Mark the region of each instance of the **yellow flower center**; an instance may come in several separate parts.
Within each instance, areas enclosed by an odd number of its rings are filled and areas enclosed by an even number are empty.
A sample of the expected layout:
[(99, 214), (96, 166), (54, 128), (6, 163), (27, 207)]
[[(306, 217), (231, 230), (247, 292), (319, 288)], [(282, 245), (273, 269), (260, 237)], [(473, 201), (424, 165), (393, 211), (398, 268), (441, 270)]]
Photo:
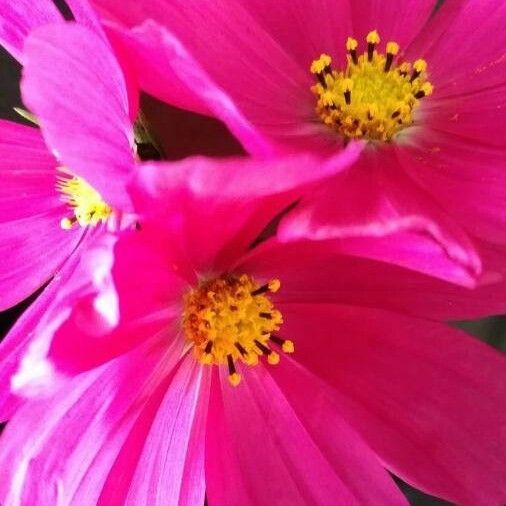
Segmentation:
[(62, 195), (62, 200), (72, 209), (73, 216), (63, 218), (60, 223), (61, 227), (66, 230), (71, 229), (76, 222), (82, 227), (91, 226), (95, 226), (100, 223), (105, 223), (111, 215), (113, 211), (111, 207), (104, 201), (99, 193), (83, 179), (75, 176), (67, 169), (63, 167), (57, 167), (62, 175), (57, 176), (57, 189)]
[(421, 59), (417, 60), (412, 64), (408, 62), (397, 64), (394, 60), (399, 51), (399, 45), (395, 42), (388, 42), (386, 46), (386, 55), (379, 53), (376, 48), (381, 39), (375, 30), (367, 35), (367, 50), (359, 56), (357, 52), (358, 41), (349, 37), (346, 46), (348, 52), (346, 69), (342, 72), (331, 69), (332, 58), (324, 53), (312, 63), (310, 70), (319, 80), (311, 89), (318, 97), (316, 109), (323, 123), (342, 135), (345, 140), (365, 138), (371, 140), (390, 141), (397, 132), (413, 123), (413, 113), (419, 105), (422, 98), (431, 94), (434, 88), (427, 79), (427, 63)]
[(295, 349), (292, 341), (283, 339), (273, 333), (278, 331), (283, 321), (282, 315), (274, 306), (268, 295), (275, 292), (280, 288), (280, 280), (273, 280), (261, 286), (249, 276), (244, 274), (239, 277), (226, 276), (206, 281), (185, 294), (182, 327), (187, 340), (193, 344), (194, 355), (201, 363), (212, 365), (228, 364), (229, 380), (232, 385), (237, 386), (241, 379), (235, 365), (238, 360), (250, 366), (257, 365), (260, 356), (265, 355), (269, 364), (277, 364), (280, 358), (278, 353), (270, 347), (273, 343), (286, 353), (292, 353)]

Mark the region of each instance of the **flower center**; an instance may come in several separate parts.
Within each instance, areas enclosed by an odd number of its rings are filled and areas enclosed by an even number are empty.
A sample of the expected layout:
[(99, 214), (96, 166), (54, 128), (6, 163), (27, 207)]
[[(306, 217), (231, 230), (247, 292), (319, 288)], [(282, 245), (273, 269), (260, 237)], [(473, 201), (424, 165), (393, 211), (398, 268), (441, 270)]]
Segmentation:
[(64, 175), (57, 175), (57, 181), (56, 188), (62, 195), (62, 199), (72, 210), (73, 216), (63, 218), (60, 223), (61, 227), (66, 230), (71, 229), (76, 222), (82, 227), (91, 226), (95, 226), (100, 223), (105, 223), (114, 210), (104, 201), (99, 193), (83, 179), (75, 176), (67, 169), (63, 167), (58, 167), (58, 170)]
[(422, 98), (431, 94), (434, 88), (427, 79), (427, 63), (421, 59), (417, 60), (412, 64), (408, 62), (397, 64), (394, 60), (399, 51), (399, 45), (395, 42), (387, 42), (385, 55), (375, 51), (380, 38), (376, 30), (367, 34), (367, 51), (359, 56), (357, 52), (358, 41), (349, 37), (346, 43), (348, 64), (344, 72), (331, 69), (332, 58), (324, 53), (312, 63), (310, 70), (319, 80), (311, 89), (318, 97), (316, 109), (323, 123), (339, 133), (347, 140), (357, 138), (365, 138), (371, 140), (390, 141), (397, 132), (413, 123), (413, 112), (419, 105)]
[(228, 364), (230, 384), (237, 386), (242, 378), (236, 369), (235, 363), (239, 360), (250, 366), (257, 365), (259, 356), (265, 355), (269, 364), (277, 364), (280, 358), (278, 353), (270, 348), (273, 343), (286, 353), (292, 353), (294, 349), (293, 342), (281, 338), (273, 333), (278, 331), (283, 321), (282, 315), (274, 306), (269, 297), (269, 292), (274, 293), (280, 288), (280, 280), (273, 280), (261, 286), (249, 276), (244, 274), (239, 277), (226, 276), (207, 281), (185, 294), (182, 325), (186, 338), (193, 346), (195, 357), (203, 364)]

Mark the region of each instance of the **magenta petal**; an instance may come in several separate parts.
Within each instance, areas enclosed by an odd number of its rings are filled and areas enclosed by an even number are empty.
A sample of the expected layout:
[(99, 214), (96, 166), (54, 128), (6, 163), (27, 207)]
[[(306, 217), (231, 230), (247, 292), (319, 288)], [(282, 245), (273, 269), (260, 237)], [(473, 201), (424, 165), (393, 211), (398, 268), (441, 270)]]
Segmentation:
[(0, 223), (41, 215), (60, 208), (63, 219), (65, 208), (56, 189), (56, 170), (57, 162), (54, 157), (50, 154), (38, 129), (16, 124), (8, 121), (0, 120), (0, 172), (2, 184), (0, 186)]
[(121, 210), (129, 210), (129, 200), (123, 186), (134, 168), (133, 145), (133, 131), (129, 116), (128, 94), (121, 69), (110, 47), (94, 32), (82, 26), (69, 24), (39, 28), (28, 38), (25, 50), (26, 59), (22, 84), (23, 99), (40, 120), (43, 134), (59, 160), (73, 172), (86, 180), (114, 207)]
[[(101, 238), (87, 247), (85, 252), (86, 260), (82, 259), (68, 283), (70, 289), (63, 289), (53, 315), (49, 318), (49, 322), (57, 321), (62, 308), (70, 308), (68, 316), (53, 332), (47, 358), (58, 371), (66, 375), (73, 375), (102, 364), (140, 345), (151, 336), (166, 334), (171, 322), (180, 317), (183, 291), (187, 286), (187, 281), (181, 278), (179, 274), (166, 267), (170, 265), (168, 255), (162, 253), (164, 249), (155, 247), (157, 236), (151, 236), (143, 230), (124, 234), (111, 252), (110, 239)], [(165, 340), (167, 346), (172, 344), (173, 339), (166, 335)], [(108, 309), (111, 316), (104, 318), (102, 311)], [(181, 349), (184, 343), (178, 343)]]
[[(287, 387), (292, 391), (287, 396), (262, 366), (245, 370), (242, 381), (238, 389), (230, 388), (226, 375), (222, 375), (222, 385), (213, 384), (206, 447), (206, 472), (210, 504), (252, 504), (329, 505), (407, 504), (404, 499), (371, 451), (338, 415), (337, 411), (317, 380), (307, 381), (308, 377), (295, 374), (299, 382)], [(279, 375), (291, 369), (286, 363)], [(369, 486), (362, 486), (365, 480)]]
[(434, 9), (436, 4), (435, 0), (404, 0), (400, 2), (396, 0), (353, 0), (349, 2), (352, 10), (352, 23), (355, 37), (359, 40), (359, 44), (365, 49), (366, 45), (365, 38), (370, 31), (377, 30), (384, 45), (389, 41), (395, 41), (400, 45), (401, 50), (405, 50), (417, 35), (421, 32)]
[(451, 214), (468, 230), (474, 235), (491, 242), (502, 244), (506, 243), (506, 212), (504, 204), (506, 197), (506, 175), (504, 171), (504, 150), (471, 143), (466, 139), (424, 128), (417, 135), (412, 137), (409, 146), (398, 148), (398, 156), (405, 169), (416, 181), (436, 198), (445, 209)]
[(21, 399), (11, 392), (10, 380), (18, 370), (22, 359), (26, 354), (34, 337), (33, 330), (42, 318), (45, 312), (54, 300), (58, 291), (64, 286), (75, 267), (78, 255), (74, 254), (67, 261), (48, 285), (17, 321), (4, 338), (0, 346), (0, 420), (8, 420), (12, 415), (14, 411), (19, 404)]
[(267, 161), (259, 161), (248, 159), (232, 159), (216, 160), (201, 158), (193, 158), (170, 164), (144, 164), (139, 168), (137, 182), (132, 192), (137, 211), (148, 220), (156, 222), (155, 234), (161, 237), (165, 235), (172, 251), (180, 250), (183, 258), (192, 265), (195, 272), (224, 272), (247, 248), (274, 217), (302, 195), (317, 181), (343, 170), (357, 158), (362, 145), (352, 144), (349, 148), (325, 162), (308, 155), (299, 155)]
[(40, 287), (56, 273), (63, 263), (71, 254), (81, 238), (80, 230), (65, 231), (60, 228), (61, 212), (61, 207), (54, 209), (49, 209), (46, 213), (8, 222), (0, 223), (0, 254), (2, 261), (0, 272), (0, 292), (2, 296), (0, 302), (0, 311), (16, 304), (28, 296)]
[(5, 49), (11, 53), (14, 58), (23, 63), (24, 58), (22, 53), (25, 40), (31, 31), (40, 26), (55, 22), (62, 21), (62, 17), (51, 0), (18, 0), (14, 1), (10, 0), (0, 0), (0, 43)]
[(104, 33), (97, 14), (91, 6), (89, 0), (66, 0), (65, 2), (70, 9), (75, 20), (81, 25), (87, 26), (105, 39), (106, 39), (105, 33)]
[(26, 402), (16, 414), (3, 436), (0, 451), (0, 459), (3, 475), (0, 485), (0, 500), (2, 504), (31, 504), (52, 505), (67, 502), (73, 504), (96, 504), (111, 466), (128, 436), (133, 425), (149, 398), (145, 393), (154, 390), (163, 378), (160, 369), (161, 355), (147, 345), (142, 350), (80, 376), (50, 397)]
[(481, 268), (480, 260), (474, 247), (465, 233), (431, 198), (409, 179), (391, 151), (385, 148), (380, 151), (365, 151), (358, 163), (350, 170), (341, 174), (317, 192), (303, 200), (300, 205), (286, 216), (280, 226), (279, 237), (285, 241), (304, 238), (319, 239), (343, 239), (343, 252), (390, 262), (466, 286), (473, 286)]
[[(92, 332), (103, 335), (117, 324), (118, 314), (116, 293), (110, 275), (112, 260), (112, 247), (117, 237), (106, 233), (101, 228), (83, 235), (78, 254), (71, 271), (40, 318), (29, 331), (33, 336), (32, 342), (22, 361), (21, 366), (12, 381), (13, 388), (22, 395), (33, 396), (54, 391), (63, 378), (62, 372), (65, 368), (56, 366), (48, 356), (55, 334), (72, 314), (79, 323), (79, 331), (84, 335)], [(76, 358), (85, 361), (91, 358), (84, 356)], [(71, 341), (65, 344), (69, 346)]]
[[(480, 243), (480, 253), (484, 254), (485, 263), (497, 272), (489, 279), (481, 279), (478, 287), (473, 290), (391, 264), (349, 254), (341, 248), (348, 241), (301, 241), (285, 244), (272, 240), (255, 248), (234, 266), (234, 272), (247, 272), (261, 280), (280, 279), (282, 288), (275, 296), (276, 303), (294, 302), (307, 303), (323, 303), (327, 302), (379, 308), (430, 319), (445, 320), (470, 319), (506, 313), (506, 291), (504, 251), (497, 251)], [(300, 268), (302, 261), (305, 268)], [(484, 278), (490, 277), (485, 273)]]
[(223, 120), (248, 151), (265, 156), (272, 155), (272, 148), (243, 115), (231, 98), (218, 86), (173, 34), (153, 21), (149, 20), (131, 31), (111, 28), (110, 34), (117, 46), (125, 46), (133, 64), (137, 66), (137, 71), (142, 88), (154, 96), (177, 106), (203, 113), (210, 113)]
[[(286, 323), (282, 329), (296, 342), (296, 358), (300, 363), (331, 384), (349, 400), (341, 405), (342, 414), (361, 434), (390, 470), (416, 487), (459, 504), (487, 505), (504, 503), (506, 499), (506, 485), (504, 481), (504, 470), (506, 463), (506, 411), (504, 405), (506, 390), (506, 359), (496, 351), (461, 332), (439, 324), (377, 310), (346, 306), (293, 304), (282, 307)], [(316, 333), (314, 322), (319, 322)]]
[[(197, 506), (203, 505), (205, 493), (204, 470), (204, 433), (207, 408), (207, 399), (209, 387), (205, 379), (209, 372), (201, 367), (190, 354), (183, 361), (171, 382), (145, 437), (142, 451), (138, 458), (136, 469), (132, 477), (125, 505), (151, 504), (162, 506), (170, 503)], [(110, 504), (102, 497), (103, 504)]]
[[(435, 87), (438, 97), (477, 93), (476, 108), (480, 108), (479, 99), (481, 90), (486, 91), (506, 83), (506, 59), (504, 55), (504, 49), (506, 42), (506, 34), (503, 29), (506, 18), (506, 4), (501, 0), (456, 0), (445, 2), (428, 24), (408, 52), (407, 58), (418, 58), (423, 57), (427, 60), (430, 78)], [(479, 54), (476, 48), (480, 48)]]

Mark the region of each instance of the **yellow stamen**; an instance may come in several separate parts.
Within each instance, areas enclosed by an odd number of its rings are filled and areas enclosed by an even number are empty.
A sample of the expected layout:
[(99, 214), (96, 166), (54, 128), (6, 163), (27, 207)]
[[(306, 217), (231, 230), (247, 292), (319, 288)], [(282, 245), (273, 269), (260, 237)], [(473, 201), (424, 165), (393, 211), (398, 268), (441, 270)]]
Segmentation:
[(330, 56), (325, 54), (322, 54), (318, 59), (312, 62), (311, 67), (310, 69), (312, 74), (318, 74), (322, 72), (328, 67), (330, 66), (331, 62), (332, 61)]
[(57, 181), (56, 185), (57, 189), (62, 195), (62, 199), (72, 210), (73, 216), (69, 217), (65, 217), (61, 220), (60, 225), (64, 230), (70, 230), (77, 222), (81, 227), (94, 226), (106, 222), (113, 212), (110, 206), (104, 202), (100, 194), (90, 185), (83, 179), (75, 176), (67, 169), (63, 167), (58, 167), (58, 169), (63, 175), (57, 177)]
[(392, 41), (392, 42), (387, 43), (386, 50), (388, 54), (397, 55), (399, 51), (400, 48), (398, 44), (397, 43)]
[(366, 38), (367, 51), (359, 56), (356, 51), (358, 44), (356, 40), (350, 37), (346, 40), (346, 48), (349, 54), (347, 67), (343, 70), (333, 70), (330, 66), (332, 61), (330, 56), (323, 55), (311, 65), (311, 71), (318, 77), (318, 82), (311, 88), (317, 97), (316, 110), (322, 122), (338, 133), (346, 140), (357, 138), (388, 142), (401, 130), (413, 124), (415, 111), (420, 105), (420, 100), (432, 94), (434, 88), (427, 78), (427, 62), (419, 58), (414, 63), (404, 62), (398, 65), (394, 61), (400, 50), (399, 45), (394, 41), (388, 41), (385, 55), (375, 49), (380, 40), (379, 33), (375, 30), (368, 33)]
[(378, 33), (375, 29), (374, 31), (372, 31), (367, 34), (366, 41), (371, 44), (376, 44), (380, 42), (380, 38)]
[(349, 37), (348, 38), (346, 44), (346, 49), (349, 51), (354, 50), (356, 49), (358, 45), (358, 41), (356, 39)]
[(274, 306), (270, 299), (269, 293), (274, 293), (280, 289), (280, 281), (276, 278), (262, 285), (246, 274), (239, 276), (225, 276), (206, 281), (185, 294), (182, 327), (187, 340), (192, 344), (195, 357), (204, 365), (228, 365), (230, 383), (235, 386), (239, 384), (241, 375), (236, 370), (237, 361), (249, 366), (257, 365), (259, 356), (265, 356), (269, 364), (276, 365), (280, 359), (279, 354), (270, 348), (271, 341), (280, 346), (282, 350), (288, 353), (293, 352), (293, 343), (274, 336), (273, 333), (278, 331), (283, 322), (282, 315)]
[(282, 348), (283, 352), (288, 353), (286, 354), (294, 353), (295, 349), (294, 344), (291, 340), (287, 340), (282, 344)]
[(427, 64), (425, 60), (421, 59), (417, 59), (419, 60), (416, 60), (413, 66), (413, 67), (416, 71), (420, 73), (425, 72), (427, 68)]
[(239, 385), (241, 380), (241, 376), (237, 373), (233, 373), (229, 375), (229, 381), (231, 384), (231, 385), (235, 387)]

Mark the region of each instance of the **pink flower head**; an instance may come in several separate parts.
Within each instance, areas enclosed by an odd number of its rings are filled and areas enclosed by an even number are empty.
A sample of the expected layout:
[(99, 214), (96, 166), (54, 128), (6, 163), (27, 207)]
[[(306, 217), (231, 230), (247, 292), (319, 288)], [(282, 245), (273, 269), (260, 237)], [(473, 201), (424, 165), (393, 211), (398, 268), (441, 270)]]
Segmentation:
[[(124, 187), (134, 168), (133, 118), (137, 115), (136, 91), (134, 87), (128, 88), (126, 79), (113, 51), (101, 32), (75, 23), (57, 23), (36, 28), (26, 40), (22, 28), (28, 30), (29, 26), (22, 23), (39, 19), (25, 2), (10, 2), (2, 13), (5, 22), (0, 23), (3, 42), (15, 55), (24, 43), (22, 89), (23, 100), (37, 118), (41, 130), (0, 120), (0, 169), (2, 173), (2, 184), (0, 190), (0, 250), (3, 260), (0, 269), (0, 309), (5, 309), (20, 301), (49, 280), (72, 254), (81, 255), (91, 235), (101, 233), (106, 226), (115, 227), (132, 208)], [(37, 11), (46, 20), (52, 9)], [(14, 9), (20, 16), (14, 20), (8, 13)], [(7, 26), (11, 26), (12, 32), (5, 32)]]
[[(505, 37), (506, 6), (502, 0), (448, 0), (436, 11), (436, 0), (407, 1), (309, 1), (232, 0), (224, 3), (211, 0), (156, 0), (151, 2), (94, 0), (112, 31), (123, 40), (143, 72), (141, 84), (148, 92), (181, 107), (219, 116), (252, 154), (263, 155), (309, 148), (323, 155), (342, 149), (343, 143), (362, 138), (369, 142), (358, 164), (306, 200), (279, 231), (281, 239), (344, 237), (360, 228), (377, 235), (383, 258), (465, 285), (472, 285), (481, 271), (480, 256), (489, 243), (504, 246), (506, 235), (504, 148), (506, 62)], [(436, 247), (439, 255), (456, 264), (453, 269), (440, 268), (442, 260), (429, 256)], [(502, 264), (493, 264), (485, 257), (486, 269), (504, 271)], [(407, 229), (418, 231), (406, 238)]]
[[(25, 386), (44, 368), (70, 377), (51, 397), (26, 400), (7, 426), (0, 449), (0, 467), (5, 471), (0, 484), (0, 502), (7, 504), (186, 504), (202, 506), (206, 494), (210, 505), (319, 504), (407, 504), (384, 467), (423, 489), (464, 505), (502, 504), (506, 498), (503, 474), (505, 464), (504, 357), (462, 333), (432, 320), (458, 316), (448, 307), (446, 293), (464, 310), (468, 291), (450, 283), (346, 253), (346, 242), (302, 240), (283, 244), (273, 237), (258, 244), (256, 239), (272, 218), (297, 198), (328, 164), (307, 156), (265, 162), (192, 159), (170, 165), (143, 165), (131, 194), (142, 224), (140, 230), (123, 233), (115, 246), (112, 279), (119, 297), (120, 324), (109, 332), (92, 332), (88, 324), (91, 292), (74, 290), (69, 282), (66, 297), (73, 300), (70, 318), (53, 326), (54, 335), (36, 337), (48, 355), (24, 371)], [(80, 284), (96, 266), (79, 266), (76, 279)], [(100, 249), (96, 250), (96, 265), (102, 264)]]

